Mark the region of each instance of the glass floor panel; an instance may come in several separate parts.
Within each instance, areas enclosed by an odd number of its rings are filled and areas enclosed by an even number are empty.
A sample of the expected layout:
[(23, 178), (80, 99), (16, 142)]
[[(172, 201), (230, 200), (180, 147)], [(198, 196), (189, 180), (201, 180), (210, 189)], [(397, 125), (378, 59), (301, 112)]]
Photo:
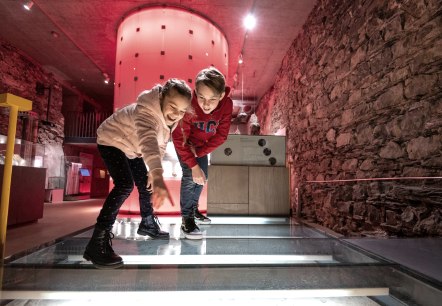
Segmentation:
[[(180, 238), (181, 218), (160, 218), (163, 229), (170, 232), (171, 240), (154, 240), (135, 234), (140, 221), (136, 219), (120, 219), (112, 229), (116, 237), (113, 241), (113, 249), (124, 258), (125, 266), (116, 270), (99, 270), (83, 259), (82, 255), (92, 233), (92, 229), (87, 229), (76, 235), (68, 237), (30, 253), (13, 256), (3, 269), (2, 305), (97, 305), (110, 305), (118, 300), (134, 302), (154, 300), (164, 304), (186, 300), (194, 301), (195, 296), (214, 305), (244, 305), (245, 301), (259, 305), (382, 305), (436, 305), (442, 297), (440, 288), (409, 275), (397, 265), (361, 251), (342, 240), (326, 236), (317, 230), (285, 218), (213, 218), (212, 225), (200, 225), (205, 234), (203, 240), (189, 240)], [(110, 291), (112, 300), (108, 301), (106, 296)]]
[[(286, 218), (260, 218), (254, 217), (249, 219), (237, 217), (231, 218), (220, 217), (212, 219), (212, 224), (208, 225), (198, 225), (206, 238), (254, 238), (279, 238), (283, 237), (300, 238), (325, 238), (328, 237), (309, 227), (291, 222)], [(113, 232), (118, 237), (141, 239), (145, 238), (136, 234), (140, 219), (121, 219), (114, 225)], [(170, 233), (171, 238), (179, 239), (181, 235), (180, 230), (181, 218), (164, 217), (160, 219), (162, 228), (166, 231)], [(93, 231), (89, 233), (85, 233), (89, 238)]]
[[(154, 240), (145, 241), (117, 239), (113, 240), (113, 247), (115, 251), (128, 261), (127, 264), (159, 264), (163, 263), (178, 264), (217, 264), (221, 265), (232, 264), (304, 264), (308, 263), (327, 264), (385, 264), (341, 244), (337, 241), (326, 239), (258, 239), (254, 238), (248, 239), (207, 239), (197, 241), (172, 239), (168, 241)], [(88, 242), (88, 238), (70, 238), (13, 261), (8, 264), (13, 265), (21, 264), (58, 265), (90, 263), (83, 260), (82, 255)]]
[[(205, 237), (201, 240), (180, 239), (180, 220), (169, 219), (167, 223), (162, 220), (162, 228), (170, 233), (171, 239), (167, 240), (155, 240), (136, 234), (140, 221), (128, 220), (118, 220), (113, 229), (114, 235), (113, 248), (122, 257), (127, 265), (140, 264), (218, 264), (223, 265), (234, 264), (251, 265), (270, 264), (305, 264), (309, 263), (332, 264), (359, 264), (378, 263), (380, 262), (346, 246), (335, 239), (331, 239), (315, 230), (306, 226), (292, 224), (286, 221), (282, 224), (222, 224), (200, 225)], [(71, 238), (67, 238), (57, 243), (11, 262), (12, 265), (17, 264), (63, 265), (68, 264), (91, 264), (81, 257), (94, 229), (90, 229)]]

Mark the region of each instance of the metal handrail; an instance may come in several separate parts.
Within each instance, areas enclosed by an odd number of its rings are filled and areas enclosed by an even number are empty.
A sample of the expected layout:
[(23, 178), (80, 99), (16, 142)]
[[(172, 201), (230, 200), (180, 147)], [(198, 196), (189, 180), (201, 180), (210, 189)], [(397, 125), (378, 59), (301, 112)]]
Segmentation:
[(65, 127), (64, 129), (65, 137), (80, 138), (96, 138), (96, 131), (100, 124), (113, 113), (111, 112), (67, 112), (65, 119)]

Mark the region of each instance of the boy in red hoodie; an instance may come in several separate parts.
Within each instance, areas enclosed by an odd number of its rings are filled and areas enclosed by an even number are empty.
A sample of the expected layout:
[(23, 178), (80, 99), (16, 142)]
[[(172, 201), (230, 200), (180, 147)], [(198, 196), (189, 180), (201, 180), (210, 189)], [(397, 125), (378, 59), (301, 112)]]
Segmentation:
[(194, 221), (203, 224), (210, 224), (211, 220), (199, 212), (198, 207), (199, 198), (208, 176), (208, 155), (225, 141), (229, 132), (233, 106), (233, 102), (229, 96), (230, 88), (225, 86), (225, 79), (221, 72), (214, 68), (210, 67), (199, 72), (195, 81), (195, 89), (191, 104), (194, 110), (194, 114), (186, 114), (172, 134), (174, 144), (183, 173), (181, 182), (180, 199), (182, 221), (181, 230), (187, 239), (202, 239), (202, 233)]

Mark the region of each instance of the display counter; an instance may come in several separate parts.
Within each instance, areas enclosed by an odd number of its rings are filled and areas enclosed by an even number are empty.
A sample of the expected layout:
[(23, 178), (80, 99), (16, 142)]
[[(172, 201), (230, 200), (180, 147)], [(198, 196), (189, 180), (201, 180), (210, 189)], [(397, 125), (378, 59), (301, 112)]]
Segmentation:
[[(45, 193), (45, 182), (46, 168), (42, 168), (22, 166), (13, 166), (12, 173), (9, 204), (8, 219), (8, 226), (13, 225), (30, 222), (34, 222), (43, 217), (43, 213)], [(4, 165), (0, 164), (0, 184), (3, 184), (3, 179)]]
[(290, 212), (288, 181), (288, 169), (284, 167), (250, 166), (231, 166), (211, 165), (209, 168), (209, 176), (207, 206), (207, 212), (209, 216), (218, 215), (239, 215), (262, 216), (288, 216)]
[(209, 171), (207, 210), (209, 215), (240, 215), (273, 216), (288, 216), (290, 212), (289, 189), (289, 175), (288, 170), (285, 166), (285, 137), (270, 135), (229, 135), (226, 141), (211, 154), (211, 164)]

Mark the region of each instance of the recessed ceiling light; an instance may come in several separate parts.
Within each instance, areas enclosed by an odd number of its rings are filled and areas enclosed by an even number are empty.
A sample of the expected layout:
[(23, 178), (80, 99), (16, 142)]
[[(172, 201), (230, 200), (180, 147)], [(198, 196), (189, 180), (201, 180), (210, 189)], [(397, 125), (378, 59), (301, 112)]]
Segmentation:
[(25, 9), (29, 11), (29, 9), (30, 11), (33, 5), (34, 5), (33, 1), (27, 1), (23, 6)]
[(103, 72), (102, 74), (104, 79), (104, 83), (107, 84), (109, 84), (110, 80), (109, 75), (107, 73)]
[(244, 26), (249, 30), (253, 29), (256, 25), (256, 19), (252, 14), (248, 14), (244, 19)]

